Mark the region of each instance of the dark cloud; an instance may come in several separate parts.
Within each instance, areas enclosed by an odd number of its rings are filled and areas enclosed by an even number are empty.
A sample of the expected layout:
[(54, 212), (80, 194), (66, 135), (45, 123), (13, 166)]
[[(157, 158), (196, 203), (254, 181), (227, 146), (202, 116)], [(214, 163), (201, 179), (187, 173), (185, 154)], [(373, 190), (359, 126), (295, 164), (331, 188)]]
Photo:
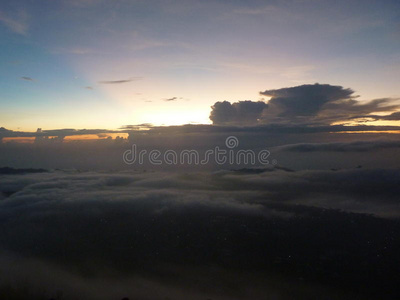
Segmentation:
[(399, 105), (393, 103), (395, 99), (388, 98), (380, 99), (376, 99), (368, 102), (355, 100), (354, 91), (350, 89), (346, 89), (340, 86), (333, 86), (326, 84), (315, 84), (313, 85), (304, 85), (290, 88), (286, 88), (275, 90), (267, 90), (259, 94), (272, 97), (268, 102), (269, 108), (265, 113), (263, 122), (324, 124), (330, 124), (334, 122), (343, 122), (356, 119), (363, 114), (369, 114), (375, 112), (381, 112), (392, 111), (398, 109)]
[(316, 114), (320, 111), (324, 104), (331, 102), (347, 100), (352, 99), (354, 91), (350, 89), (345, 89), (340, 86), (333, 86), (326, 84), (316, 84), (312, 85), (305, 85), (288, 88), (284, 88), (273, 90), (267, 90), (259, 94), (272, 98), (268, 101), (269, 108), (268, 112), (271, 111), (278, 117), (288, 118), (293, 117), (312, 116)]
[(400, 112), (395, 112), (389, 115), (381, 116), (375, 116), (374, 118), (378, 120), (400, 120)]
[(267, 104), (261, 101), (256, 102), (250, 101), (239, 101), (231, 104), (231, 103), (227, 101), (217, 102), (211, 107), (212, 109), (210, 116), (210, 120), (216, 125), (233, 125), (237, 124), (242, 125), (253, 125), (258, 123), (259, 119), (262, 115), (264, 110), (268, 107)]
[[(256, 107), (259, 102), (247, 101), (242, 106), (240, 103), (218, 102), (212, 107), (210, 118), (215, 125), (227, 124), (231, 125), (278, 124), (327, 125), (337, 122), (341, 122), (354, 121), (363, 117), (381, 119), (378, 115), (367, 116), (370, 114), (380, 112), (389, 112), (398, 110), (400, 107), (395, 101), (399, 99), (386, 98), (367, 101), (357, 101), (353, 90), (339, 86), (334, 86), (327, 84), (314, 84), (264, 91), (259, 94), (272, 98), (264, 106)], [(391, 117), (387, 116), (388, 119), (399, 119), (398, 114), (394, 113)], [(237, 109), (241, 106), (253, 109)]]
[(30, 77), (22, 76), (24, 77), (19, 77), (23, 80), (28, 81), (34, 81), (34, 79)]
[(376, 115), (375, 119), (386, 120), (400, 120), (400, 112), (395, 112), (389, 115), (381, 116), (379, 116), (379, 119)]
[(367, 119), (380, 120), (395, 121), (399, 121), (400, 119), (400, 112), (395, 112), (388, 115), (371, 115), (355, 116), (354, 118), (362, 119), (363, 118)]
[(362, 101), (364, 102), (353, 100), (354, 99), (343, 101), (333, 102), (325, 105), (318, 115), (314, 118), (318, 122), (330, 123), (340, 121), (356, 121), (363, 118), (362, 114), (369, 114), (379, 112), (388, 112), (398, 110), (400, 107), (396, 102), (399, 99), (391, 98), (384, 98), (380, 99), (376, 99), (369, 101)]
[(137, 81), (143, 79), (142, 77), (130, 77), (132, 78), (121, 80), (112, 80), (100, 81), (97, 83), (102, 84), (121, 84), (130, 82), (135, 81)]

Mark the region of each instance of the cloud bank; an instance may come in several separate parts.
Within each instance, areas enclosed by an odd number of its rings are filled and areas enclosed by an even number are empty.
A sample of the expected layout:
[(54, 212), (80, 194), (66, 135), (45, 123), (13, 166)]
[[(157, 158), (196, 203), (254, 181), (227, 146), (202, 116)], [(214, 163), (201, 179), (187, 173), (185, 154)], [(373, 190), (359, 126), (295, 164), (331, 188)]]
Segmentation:
[[(395, 111), (399, 109), (400, 105), (395, 102), (399, 99), (388, 98), (376, 99), (369, 101), (357, 101), (353, 90), (339, 86), (334, 86), (327, 84), (315, 84), (311, 85), (304, 85), (293, 87), (262, 91), (260, 94), (271, 98), (267, 103), (250, 101), (242, 101), (231, 103), (226, 101), (215, 103), (212, 107), (210, 118), (215, 125), (238, 125), (243, 126), (259, 124), (273, 124), (328, 125), (332, 123), (354, 121), (355, 119), (368, 118), (378, 120), (398, 120), (399, 114)], [(379, 112), (393, 112), (392, 114), (386, 116), (368, 115)]]
[(265, 108), (267, 108), (267, 104), (261, 101), (257, 102), (249, 101), (241, 101), (230, 104), (227, 100), (222, 102), (217, 102), (211, 107), (212, 109), (210, 116), (210, 120), (217, 125), (233, 125), (237, 124), (244, 125), (253, 125), (259, 123), (259, 119), (262, 115)]
[[(400, 234), (398, 198), (400, 170), (358, 170), (289, 172), (282, 170), (266, 170), (262, 172), (225, 172), (173, 174), (164, 172), (56, 172), (1, 175), (0, 231), (0, 275), (9, 280), (21, 278), (36, 287), (55, 288), (63, 291), (65, 298), (103, 299), (146, 296), (152, 299), (208, 299), (255, 299), (273, 293), (283, 299), (318, 297), (329, 294), (334, 298), (349, 297), (354, 293), (392, 298), (397, 294), (397, 258), (400, 247), (395, 238)], [(318, 285), (324, 290), (320, 295)]]

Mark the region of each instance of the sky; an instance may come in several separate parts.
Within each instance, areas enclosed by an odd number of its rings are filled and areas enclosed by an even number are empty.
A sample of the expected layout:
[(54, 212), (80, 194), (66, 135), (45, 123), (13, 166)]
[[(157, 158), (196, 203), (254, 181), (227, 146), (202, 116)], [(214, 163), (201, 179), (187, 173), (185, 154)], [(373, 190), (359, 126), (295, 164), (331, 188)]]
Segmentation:
[(88, 0), (32, 1), (2, 1), (0, 5), (0, 125), (10, 130), (34, 131), (38, 128), (54, 129), (69, 128), (94, 128), (117, 129), (124, 125), (150, 123), (155, 125), (210, 124), (210, 107), (219, 101), (268, 101), (270, 97), (259, 93), (263, 91), (316, 83), (336, 85), (352, 89), (360, 102), (380, 98), (395, 98), (400, 96), (398, 81), (400, 77), (400, 3), (394, 0), (376, 1), (281, 0), (273, 1), (114, 1)]

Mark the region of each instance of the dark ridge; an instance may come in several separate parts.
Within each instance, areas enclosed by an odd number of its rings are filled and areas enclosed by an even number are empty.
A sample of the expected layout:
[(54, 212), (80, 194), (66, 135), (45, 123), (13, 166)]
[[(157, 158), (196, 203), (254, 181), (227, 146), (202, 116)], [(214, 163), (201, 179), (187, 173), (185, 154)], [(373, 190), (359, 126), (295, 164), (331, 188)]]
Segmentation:
[(48, 170), (39, 168), (39, 169), (30, 168), (24, 169), (19, 169), (7, 167), (4, 167), (0, 168), (0, 175), (14, 175), (32, 173), (44, 173), (49, 172)]
[(231, 171), (243, 174), (260, 174), (266, 172), (270, 172), (278, 170), (281, 170), (287, 172), (294, 172), (294, 170), (284, 167), (279, 166), (275, 166), (272, 168), (250, 168), (232, 169)]
[(258, 174), (266, 172), (270, 172), (274, 170), (272, 168), (266, 169), (268, 168), (242, 168), (240, 169), (233, 169), (232, 171), (237, 173), (246, 174)]
[(273, 168), (280, 170), (288, 172), (295, 172), (294, 170), (286, 167), (280, 166), (276, 166)]

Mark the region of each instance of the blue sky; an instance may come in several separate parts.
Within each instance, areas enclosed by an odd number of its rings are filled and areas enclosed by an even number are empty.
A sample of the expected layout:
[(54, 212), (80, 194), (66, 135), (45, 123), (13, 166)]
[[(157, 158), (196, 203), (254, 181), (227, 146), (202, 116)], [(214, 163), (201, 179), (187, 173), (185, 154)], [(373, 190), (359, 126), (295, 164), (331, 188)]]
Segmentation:
[(335, 1), (313, 0), (249, 1), (112, 1), (94, 0), (44, 1), (14, 1), (0, 4), (0, 126), (12, 129), (34, 130), (38, 127), (53, 128), (117, 128), (123, 125), (148, 122), (158, 124), (207, 123), (211, 105), (218, 101), (258, 100), (260, 91), (317, 82), (333, 84), (354, 89), (361, 101), (385, 97), (399, 97), (400, 59), (400, 3), (396, 1)]

